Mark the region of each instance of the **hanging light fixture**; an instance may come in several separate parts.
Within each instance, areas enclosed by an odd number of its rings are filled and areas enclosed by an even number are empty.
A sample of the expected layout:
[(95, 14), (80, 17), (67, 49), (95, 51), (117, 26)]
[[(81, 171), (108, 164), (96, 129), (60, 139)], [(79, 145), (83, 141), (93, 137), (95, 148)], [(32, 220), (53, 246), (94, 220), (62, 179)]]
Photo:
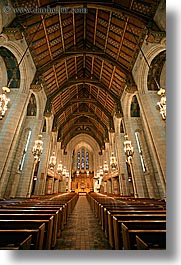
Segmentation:
[(50, 156), (49, 164), (49, 168), (51, 169), (55, 169), (54, 168), (56, 164), (56, 159), (55, 152), (53, 152), (52, 156)]
[(160, 109), (160, 113), (161, 115), (163, 120), (166, 120), (166, 100), (165, 89), (161, 88), (160, 89), (157, 94), (161, 97), (159, 102), (157, 102), (157, 106), (158, 105)]
[(134, 152), (134, 150), (132, 146), (131, 141), (128, 140), (128, 135), (125, 135), (124, 138), (125, 138), (124, 145), (124, 151), (126, 156), (127, 156), (128, 161), (129, 163), (130, 159), (132, 159)]
[(132, 147), (131, 141), (128, 140), (128, 135), (125, 135), (124, 138), (125, 138), (124, 145), (124, 151), (127, 158), (127, 162), (130, 167), (131, 172), (131, 176), (128, 179), (129, 182), (132, 182), (133, 187), (134, 197), (138, 198), (138, 194), (136, 184), (134, 172), (133, 167), (132, 160), (134, 152), (133, 145)]
[(105, 162), (104, 160), (103, 171), (106, 175), (109, 171), (108, 165), (106, 160)]
[(66, 176), (66, 167), (64, 166), (62, 173), (63, 176)]
[(40, 155), (41, 155), (43, 150), (43, 146), (42, 135), (40, 135), (42, 134), (38, 135), (38, 140), (36, 140), (34, 145), (32, 151), (34, 158), (36, 161), (40, 161)]
[(62, 173), (63, 165), (62, 166), (62, 162), (61, 160), (57, 167), (57, 173), (60, 174)]
[(100, 166), (100, 170), (99, 171), (100, 177), (102, 177), (104, 172), (103, 171), (102, 166)]
[(8, 103), (10, 100), (11, 99), (7, 97), (6, 93), (9, 93), (10, 91), (11, 90), (7, 87), (2, 87), (2, 93), (0, 95), (0, 119), (1, 121), (4, 116), (7, 109)]
[(116, 169), (117, 165), (116, 160), (116, 156), (115, 158), (113, 151), (111, 154), (110, 160), (110, 164), (112, 169)]

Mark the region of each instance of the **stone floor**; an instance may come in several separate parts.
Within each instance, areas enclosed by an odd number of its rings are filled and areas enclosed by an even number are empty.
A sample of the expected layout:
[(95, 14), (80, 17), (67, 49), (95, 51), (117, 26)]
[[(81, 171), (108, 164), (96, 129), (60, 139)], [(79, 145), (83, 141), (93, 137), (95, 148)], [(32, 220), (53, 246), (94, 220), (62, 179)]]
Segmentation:
[(112, 250), (99, 224), (97, 219), (92, 211), (88, 202), (86, 196), (79, 196), (77, 203), (72, 213), (68, 218), (68, 222), (63, 231), (60, 239), (57, 240), (57, 244), (54, 250)]

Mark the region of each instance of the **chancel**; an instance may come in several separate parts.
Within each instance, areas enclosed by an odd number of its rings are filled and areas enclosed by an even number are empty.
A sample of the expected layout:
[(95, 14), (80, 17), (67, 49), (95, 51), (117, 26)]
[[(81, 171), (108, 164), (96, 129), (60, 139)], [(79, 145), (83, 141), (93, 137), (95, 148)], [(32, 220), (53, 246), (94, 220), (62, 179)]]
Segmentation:
[(76, 0), (58, 1), (54, 0), (0, 1), (0, 249), (11, 250), (166, 250), (166, 75), (166, 0), (133, 0), (129, 1), (111, 0), (86, 1)]

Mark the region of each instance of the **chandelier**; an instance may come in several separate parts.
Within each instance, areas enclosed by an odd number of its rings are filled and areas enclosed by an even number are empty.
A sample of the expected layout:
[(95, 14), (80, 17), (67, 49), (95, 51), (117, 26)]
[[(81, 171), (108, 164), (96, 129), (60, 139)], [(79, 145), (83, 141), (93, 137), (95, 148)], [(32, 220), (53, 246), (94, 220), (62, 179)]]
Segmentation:
[(62, 173), (63, 176), (66, 176), (67, 170), (66, 172), (66, 167), (64, 166)]
[(7, 97), (6, 93), (10, 92), (10, 89), (7, 87), (2, 87), (2, 93), (0, 95), (0, 119), (1, 121), (4, 116), (6, 111), (7, 111), (7, 107), (8, 103), (10, 100), (11, 99)]
[(32, 151), (34, 158), (36, 161), (40, 161), (40, 154), (41, 156), (43, 149), (43, 145), (42, 136), (41, 134), (38, 136), (38, 140), (36, 140), (34, 145)]
[(112, 169), (116, 169), (117, 165), (116, 160), (116, 156), (115, 158), (113, 151), (110, 158), (110, 164)]
[(105, 174), (109, 172), (109, 170), (108, 165), (106, 160), (105, 162), (104, 160), (103, 171)]
[(62, 166), (62, 161), (60, 161), (60, 162), (57, 166), (57, 173), (60, 174), (62, 173), (63, 165)]
[(160, 100), (160, 102), (157, 102), (157, 106), (158, 105), (160, 109), (160, 113), (162, 117), (163, 120), (166, 120), (166, 100), (165, 89), (161, 88), (160, 89), (157, 94), (161, 97)]
[(51, 169), (55, 169), (54, 168), (56, 164), (56, 158), (55, 153), (54, 151), (52, 156), (50, 156), (49, 165), (50, 170)]
[(124, 138), (125, 138), (124, 145), (124, 150), (126, 157), (127, 155), (128, 161), (129, 163), (132, 158), (134, 153), (134, 151), (131, 143), (132, 142), (128, 140), (128, 135), (125, 135)]
[(100, 170), (99, 171), (100, 177), (102, 177), (104, 172), (103, 171), (102, 166), (100, 166)]

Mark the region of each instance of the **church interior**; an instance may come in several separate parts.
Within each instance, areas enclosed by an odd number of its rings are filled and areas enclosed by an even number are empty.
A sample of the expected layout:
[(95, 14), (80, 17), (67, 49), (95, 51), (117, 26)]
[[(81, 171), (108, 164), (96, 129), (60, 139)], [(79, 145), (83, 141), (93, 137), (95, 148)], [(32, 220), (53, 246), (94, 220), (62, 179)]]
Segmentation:
[(0, 0), (0, 249), (9, 250), (166, 250), (166, 0), (103, 0), (93, 1), (69, 0), (65, 1), (51, 0)]

